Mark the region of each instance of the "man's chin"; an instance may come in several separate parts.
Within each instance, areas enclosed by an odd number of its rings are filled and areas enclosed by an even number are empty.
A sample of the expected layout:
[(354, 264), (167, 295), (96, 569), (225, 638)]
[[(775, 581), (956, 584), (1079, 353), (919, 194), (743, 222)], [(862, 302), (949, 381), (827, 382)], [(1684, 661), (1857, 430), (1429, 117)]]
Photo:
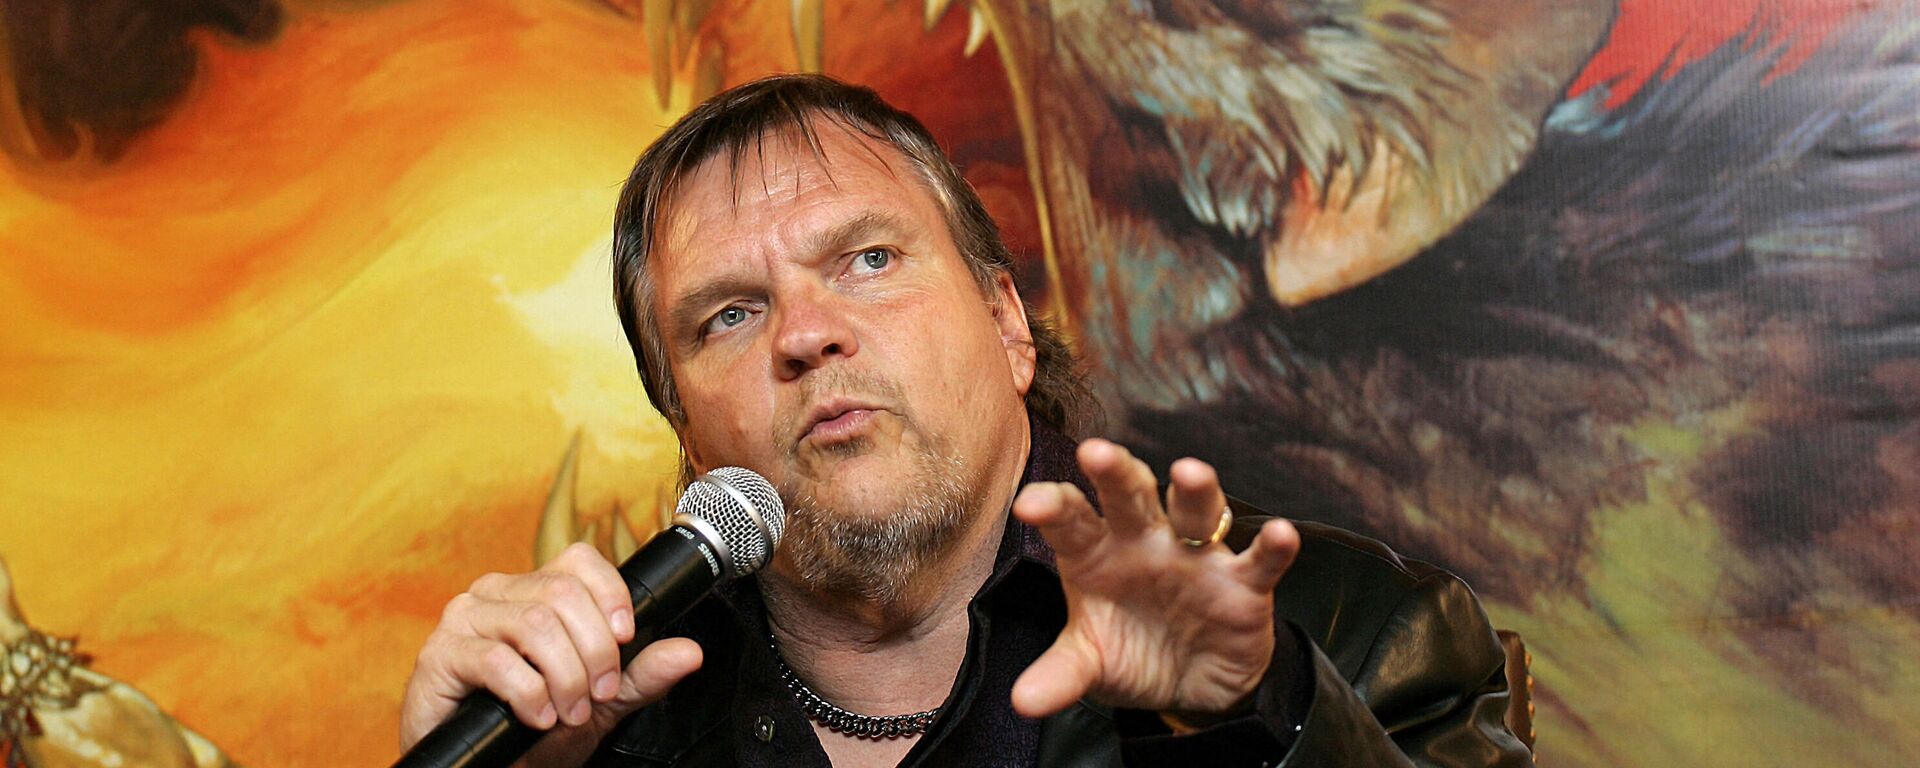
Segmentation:
[(883, 491), (890, 482), (896, 489), (900, 483), (907, 482), (915, 471), (914, 461), (904, 451), (887, 450), (870, 439), (863, 438), (830, 443), (802, 444), (794, 463), (795, 475), (817, 494), (829, 493), (836, 489), (858, 490), (871, 484)]
[(870, 470), (875, 452), (873, 442), (865, 437), (832, 441), (804, 440), (794, 449), (792, 465), (796, 476), (815, 485), (825, 485), (837, 482), (850, 471)]
[(789, 498), (788, 540), (781, 546), (796, 578), (812, 590), (890, 604), (904, 596), (915, 575), (950, 549), (951, 542), (965, 529), (968, 518), (965, 495), (950, 471), (916, 476), (910, 463), (890, 462), (884, 467), (865, 472), (852, 465), (838, 466), (824, 484), (796, 489)]
[(792, 503), (803, 499), (816, 509), (829, 510), (839, 519), (851, 521), (883, 518), (900, 514), (902, 509), (926, 506), (932, 503), (952, 504), (964, 498), (964, 490), (959, 487), (959, 465), (949, 456), (923, 455), (908, 451), (873, 450), (871, 444), (866, 450), (850, 451), (843, 454), (815, 453), (803, 456), (797, 470), (779, 490)]
[(876, 518), (893, 514), (903, 503), (903, 492), (909, 485), (910, 479), (894, 476), (884, 467), (862, 466), (863, 461), (853, 460), (836, 464), (823, 476), (812, 478), (794, 490), (811, 500), (814, 507), (833, 510), (837, 516), (847, 519)]

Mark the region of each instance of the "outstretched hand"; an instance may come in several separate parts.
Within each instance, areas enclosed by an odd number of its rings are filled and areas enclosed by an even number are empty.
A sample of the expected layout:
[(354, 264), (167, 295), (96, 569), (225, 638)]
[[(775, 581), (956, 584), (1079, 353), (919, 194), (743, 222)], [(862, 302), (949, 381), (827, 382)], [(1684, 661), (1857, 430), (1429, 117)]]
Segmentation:
[(1076, 457), (1102, 502), (1099, 513), (1073, 484), (1031, 483), (1018, 494), (1012, 508), (1016, 518), (1036, 527), (1054, 550), (1068, 606), (1068, 621), (1056, 642), (1019, 677), (1012, 691), (1014, 708), (1024, 716), (1038, 718), (1057, 713), (1083, 697), (1111, 706), (1157, 711), (1187, 723), (1230, 714), (1245, 706), (1266, 672), (1274, 650), (1273, 590), (1299, 549), (1299, 535), (1291, 524), (1278, 518), (1266, 523), (1247, 550), (1236, 554), (1218, 541), (1195, 547), (1180, 538), (1205, 541), (1213, 537), (1227, 506), (1213, 468), (1193, 458), (1174, 462), (1164, 506), (1151, 468), (1117, 444), (1097, 439), (1080, 444)]

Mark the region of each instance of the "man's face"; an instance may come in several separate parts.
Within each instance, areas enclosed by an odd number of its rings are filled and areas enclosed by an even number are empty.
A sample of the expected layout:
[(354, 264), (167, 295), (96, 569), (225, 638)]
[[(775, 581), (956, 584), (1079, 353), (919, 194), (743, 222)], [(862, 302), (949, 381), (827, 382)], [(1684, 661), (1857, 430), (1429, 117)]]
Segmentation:
[(697, 471), (735, 464), (763, 473), (787, 496), (852, 521), (885, 519), (940, 482), (979, 499), (990, 483), (1016, 480), (1025, 446), (1023, 397), (1035, 373), (1031, 340), (1010, 277), (996, 282), (996, 302), (983, 295), (954, 246), (939, 205), (908, 161), (894, 149), (823, 120), (814, 123), (822, 152), (818, 158), (796, 134), (773, 135), (745, 154), (736, 172), (724, 156), (708, 161), (682, 180), (668, 202), (648, 267), (655, 281), (655, 312), (686, 418), (681, 440)]

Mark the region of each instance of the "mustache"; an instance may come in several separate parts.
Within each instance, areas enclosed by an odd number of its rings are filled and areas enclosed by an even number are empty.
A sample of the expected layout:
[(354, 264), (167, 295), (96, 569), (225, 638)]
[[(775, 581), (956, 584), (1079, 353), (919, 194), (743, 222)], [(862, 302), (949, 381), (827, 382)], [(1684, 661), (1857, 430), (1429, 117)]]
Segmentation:
[(784, 406), (776, 416), (773, 444), (785, 446), (790, 453), (797, 450), (797, 440), (807, 425), (814, 404), (833, 397), (845, 397), (879, 405), (897, 417), (911, 421), (911, 415), (905, 402), (904, 389), (896, 380), (876, 372), (855, 370), (841, 367), (832, 367), (814, 371), (803, 380), (800, 396)]

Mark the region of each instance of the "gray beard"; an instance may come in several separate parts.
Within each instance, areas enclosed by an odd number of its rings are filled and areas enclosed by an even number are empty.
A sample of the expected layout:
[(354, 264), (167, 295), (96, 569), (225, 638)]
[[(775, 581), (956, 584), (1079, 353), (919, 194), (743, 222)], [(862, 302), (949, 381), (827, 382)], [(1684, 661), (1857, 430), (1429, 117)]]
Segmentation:
[(887, 510), (844, 510), (827, 507), (809, 494), (782, 495), (789, 500), (786, 532), (781, 545), (801, 585), (811, 592), (885, 605), (898, 603), (923, 569), (946, 553), (968, 524), (967, 490), (960, 477), (961, 467), (956, 457), (920, 451), (914, 459), (919, 468), (912, 487), (904, 489), (896, 508)]

